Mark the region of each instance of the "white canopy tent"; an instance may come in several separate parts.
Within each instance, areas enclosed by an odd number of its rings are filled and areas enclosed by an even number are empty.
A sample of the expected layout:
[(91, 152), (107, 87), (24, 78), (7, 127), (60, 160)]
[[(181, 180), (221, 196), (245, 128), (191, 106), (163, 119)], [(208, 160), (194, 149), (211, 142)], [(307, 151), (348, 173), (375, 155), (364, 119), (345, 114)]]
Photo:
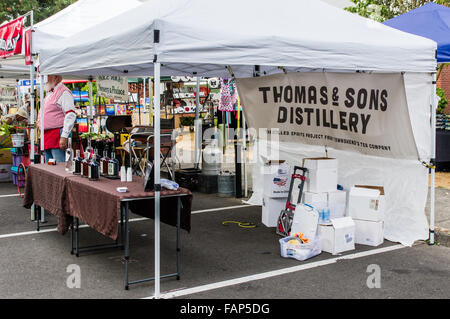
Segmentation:
[[(60, 41), (112, 18), (126, 11), (136, 7), (142, 4), (139, 0), (129, 0), (125, 1), (119, 0), (78, 0), (78, 1), (62, 10), (54, 15), (38, 23), (33, 26), (34, 31), (32, 37), (32, 50), (35, 54), (43, 48), (57, 46)], [(1, 63), (6, 65), (10, 64), (15, 65), (20, 64), (25, 66), (24, 55), (18, 55), (1, 61)]]
[(3, 81), (16, 82), (16, 79), (17, 80), (29, 77), (29, 68), (25, 66), (19, 66), (15, 65), (3, 64), (1, 60), (0, 63), (0, 77)]
[[(139, 7), (142, 3), (137, 0), (78, 0), (78, 1), (62, 10), (56, 14), (36, 24), (33, 23), (33, 11), (29, 12), (25, 16), (29, 17), (31, 21), (31, 28), (35, 31), (32, 33), (31, 46), (31, 51), (34, 55), (39, 52), (45, 47), (56, 47), (59, 42), (84, 30), (95, 27), (95, 25), (99, 24), (133, 8)], [(9, 83), (14, 79), (23, 79), (27, 78), (31, 80), (31, 91), (34, 92), (35, 67), (39, 64), (33, 61), (34, 64), (30, 65), (26, 73), (19, 73), (13, 74), (0, 71), (0, 82)], [(23, 54), (10, 57), (6, 59), (0, 60), (2, 66), (7, 67), (25, 66), (25, 57)], [(35, 120), (35, 114), (34, 99), (31, 99), (30, 124), (34, 126)], [(42, 82), (40, 88), (40, 97), (43, 101), (44, 94)], [(36, 130), (32, 129), (30, 138), (34, 141), (35, 131)], [(34, 142), (31, 145), (31, 153), (34, 154)], [(42, 210), (42, 219), (45, 220), (44, 210)], [(41, 139), (41, 147), (43, 147), (43, 139)], [(35, 162), (32, 156), (30, 161)], [(26, 52), (23, 47), (22, 52)], [(42, 126), (44, 120), (41, 120)]]
[[(405, 83), (412, 128), (421, 159), (427, 161), (434, 157), (434, 126), (430, 128), (430, 120), (434, 119), (435, 103), (432, 78), (436, 71), (436, 42), (393, 29), (315, 0), (246, 1), (230, 0), (223, 6), (207, 0), (152, 0), (137, 8), (58, 43), (58, 47), (47, 47), (40, 52), (41, 70), (43, 74), (58, 74), (76, 76), (115, 75), (155, 75), (155, 92), (159, 92), (161, 75), (189, 75), (230, 77), (230, 70), (237, 77), (252, 77), (257, 64), (262, 75), (281, 72), (279, 66), (288, 72), (299, 71), (328, 71), (405, 73)], [(424, 213), (428, 185), (426, 168), (417, 161), (393, 160), (367, 156), (356, 153), (329, 150), (329, 154), (344, 159), (339, 169), (344, 186), (354, 185), (361, 177), (366, 182), (383, 183), (391, 195), (388, 201), (390, 217), (386, 220), (387, 238), (409, 245), (414, 241), (428, 236), (427, 223)], [(159, 190), (155, 202), (155, 297), (160, 294), (159, 251)], [(290, 158), (314, 155), (323, 152), (323, 148), (303, 145), (281, 145), (280, 149)], [(155, 107), (155, 154), (159, 154), (160, 109)], [(155, 185), (160, 183), (159, 157), (155, 156)], [(155, 94), (155, 105), (160, 105), (160, 96)], [(261, 191), (254, 182), (255, 194)]]

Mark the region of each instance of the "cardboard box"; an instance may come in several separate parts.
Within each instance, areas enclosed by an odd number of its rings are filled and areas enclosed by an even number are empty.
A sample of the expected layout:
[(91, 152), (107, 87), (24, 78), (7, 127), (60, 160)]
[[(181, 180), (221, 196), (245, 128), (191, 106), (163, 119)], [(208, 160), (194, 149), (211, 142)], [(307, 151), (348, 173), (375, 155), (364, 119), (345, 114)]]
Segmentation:
[(11, 136), (9, 135), (2, 135), (4, 136), (0, 136), (0, 148), (10, 148), (12, 147), (12, 143)]
[(384, 240), (384, 221), (373, 222), (375, 221), (355, 220), (355, 243), (358, 244), (373, 246), (378, 246), (382, 244)]
[(315, 193), (307, 191), (303, 193), (303, 203), (310, 205), (316, 208), (320, 207), (324, 207), (328, 205), (328, 193)]
[(384, 221), (384, 212), (385, 202), (384, 191), (383, 187), (377, 186), (356, 186), (351, 189), (349, 196), (349, 214), (352, 218), (360, 220), (375, 221)]
[(342, 218), (331, 219), (331, 225), (319, 225), (319, 234), (321, 238), (322, 242), (322, 250), (330, 253), (334, 255), (347, 251), (355, 249), (355, 224), (351, 217), (344, 217)]
[(330, 192), (320, 193), (304, 192), (303, 198), (303, 202), (316, 208), (317, 209), (328, 207), (330, 210), (330, 218), (340, 218), (345, 216), (345, 212), (347, 199), (347, 191), (337, 190), (336, 191)]
[(291, 179), (292, 174), (290, 165), (289, 165), (283, 161), (267, 161), (264, 166), (264, 193), (263, 191), (264, 196), (275, 198), (288, 198), (289, 190)]
[(339, 190), (327, 193), (328, 195), (328, 206), (330, 209), (330, 218), (341, 218), (345, 216), (346, 205), (347, 201), (347, 192), (342, 190)]
[(262, 215), (262, 222), (265, 226), (270, 227), (276, 227), (277, 225), (278, 217), (280, 216), (281, 210), (285, 209), (287, 198), (272, 198), (267, 196), (263, 196)]
[(11, 148), (3, 148), (1, 149), (0, 150), (0, 164), (4, 164), (4, 165), (8, 164), (12, 164), (12, 159)]
[(337, 171), (338, 163), (337, 159), (331, 158), (305, 158), (302, 165), (308, 169), (306, 186), (306, 190), (310, 192), (316, 193), (329, 192), (336, 191), (337, 187), (338, 179)]

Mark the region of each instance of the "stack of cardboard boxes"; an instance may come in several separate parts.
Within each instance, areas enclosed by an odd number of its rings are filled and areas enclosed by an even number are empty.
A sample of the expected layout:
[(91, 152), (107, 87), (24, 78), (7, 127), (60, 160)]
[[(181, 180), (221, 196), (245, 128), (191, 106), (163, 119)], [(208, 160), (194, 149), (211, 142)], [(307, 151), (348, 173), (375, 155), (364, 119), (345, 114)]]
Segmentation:
[[(333, 158), (304, 158), (302, 166), (308, 169), (307, 178), (303, 195), (303, 203), (311, 206), (320, 212), (323, 208), (330, 211), (329, 220), (320, 220), (318, 228), (318, 237), (321, 241), (322, 251), (328, 252), (335, 255), (347, 251), (355, 249), (355, 244), (377, 246), (383, 243), (384, 233), (383, 229), (384, 223), (384, 212), (385, 200), (383, 187), (357, 185), (351, 188), (347, 199), (347, 191), (337, 189), (338, 179), (338, 160)], [(283, 161), (267, 161), (264, 166), (264, 191), (262, 213), (262, 223), (268, 227), (276, 227), (279, 214), (285, 207), (289, 192), (292, 171), (291, 166)], [(298, 185), (294, 185), (291, 200), (295, 201), (298, 197)], [(346, 217), (346, 208), (349, 212)]]
[(307, 158), (303, 160), (303, 164), (308, 170), (306, 189), (304, 196), (304, 203), (312, 206), (318, 210), (329, 210), (330, 214), (330, 220), (321, 220), (319, 226), (319, 233), (322, 245), (322, 250), (333, 254), (337, 254), (346, 251), (355, 249), (355, 225), (353, 221), (350, 217), (345, 217), (347, 194), (344, 190), (337, 190), (338, 178), (338, 160), (333, 158)]
[(366, 245), (377, 246), (383, 243), (384, 239), (384, 215), (385, 203), (384, 188), (379, 186), (373, 186), (357, 185), (351, 189), (349, 196), (349, 214), (354, 220), (356, 228), (356, 243)]
[(268, 227), (276, 227), (278, 218), (280, 214), (281, 210), (285, 209), (288, 196), (291, 179), (291, 174), (292, 174), (290, 165), (283, 161), (267, 161), (264, 166), (264, 177), (262, 215), (262, 223)]

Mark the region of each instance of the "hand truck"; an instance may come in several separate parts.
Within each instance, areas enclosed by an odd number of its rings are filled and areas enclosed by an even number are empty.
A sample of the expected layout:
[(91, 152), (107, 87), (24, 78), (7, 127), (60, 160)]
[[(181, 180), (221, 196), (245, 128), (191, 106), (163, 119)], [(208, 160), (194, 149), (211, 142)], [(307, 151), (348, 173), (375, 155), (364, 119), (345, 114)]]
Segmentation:
[[(277, 226), (276, 233), (281, 236), (285, 237), (289, 235), (291, 228), (296, 205), (300, 203), (302, 196), (303, 192), (304, 184), (306, 180), (306, 174), (309, 170), (307, 168), (295, 166), (294, 171), (291, 177), (290, 187), (285, 209), (281, 211), (280, 215), (277, 222)], [(299, 191), (298, 199), (295, 205), (291, 202), (293, 187), (296, 179), (298, 179), (302, 182), (298, 185)], [(298, 174), (297, 171), (302, 171), (302, 174)]]

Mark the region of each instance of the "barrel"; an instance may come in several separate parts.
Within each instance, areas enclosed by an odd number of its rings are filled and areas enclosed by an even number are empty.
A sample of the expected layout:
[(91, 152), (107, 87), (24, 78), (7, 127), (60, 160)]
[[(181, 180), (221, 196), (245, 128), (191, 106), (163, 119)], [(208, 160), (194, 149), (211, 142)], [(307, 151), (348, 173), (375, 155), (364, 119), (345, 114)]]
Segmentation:
[(222, 172), (218, 177), (218, 195), (221, 197), (233, 197), (235, 194), (235, 174), (230, 172)]

